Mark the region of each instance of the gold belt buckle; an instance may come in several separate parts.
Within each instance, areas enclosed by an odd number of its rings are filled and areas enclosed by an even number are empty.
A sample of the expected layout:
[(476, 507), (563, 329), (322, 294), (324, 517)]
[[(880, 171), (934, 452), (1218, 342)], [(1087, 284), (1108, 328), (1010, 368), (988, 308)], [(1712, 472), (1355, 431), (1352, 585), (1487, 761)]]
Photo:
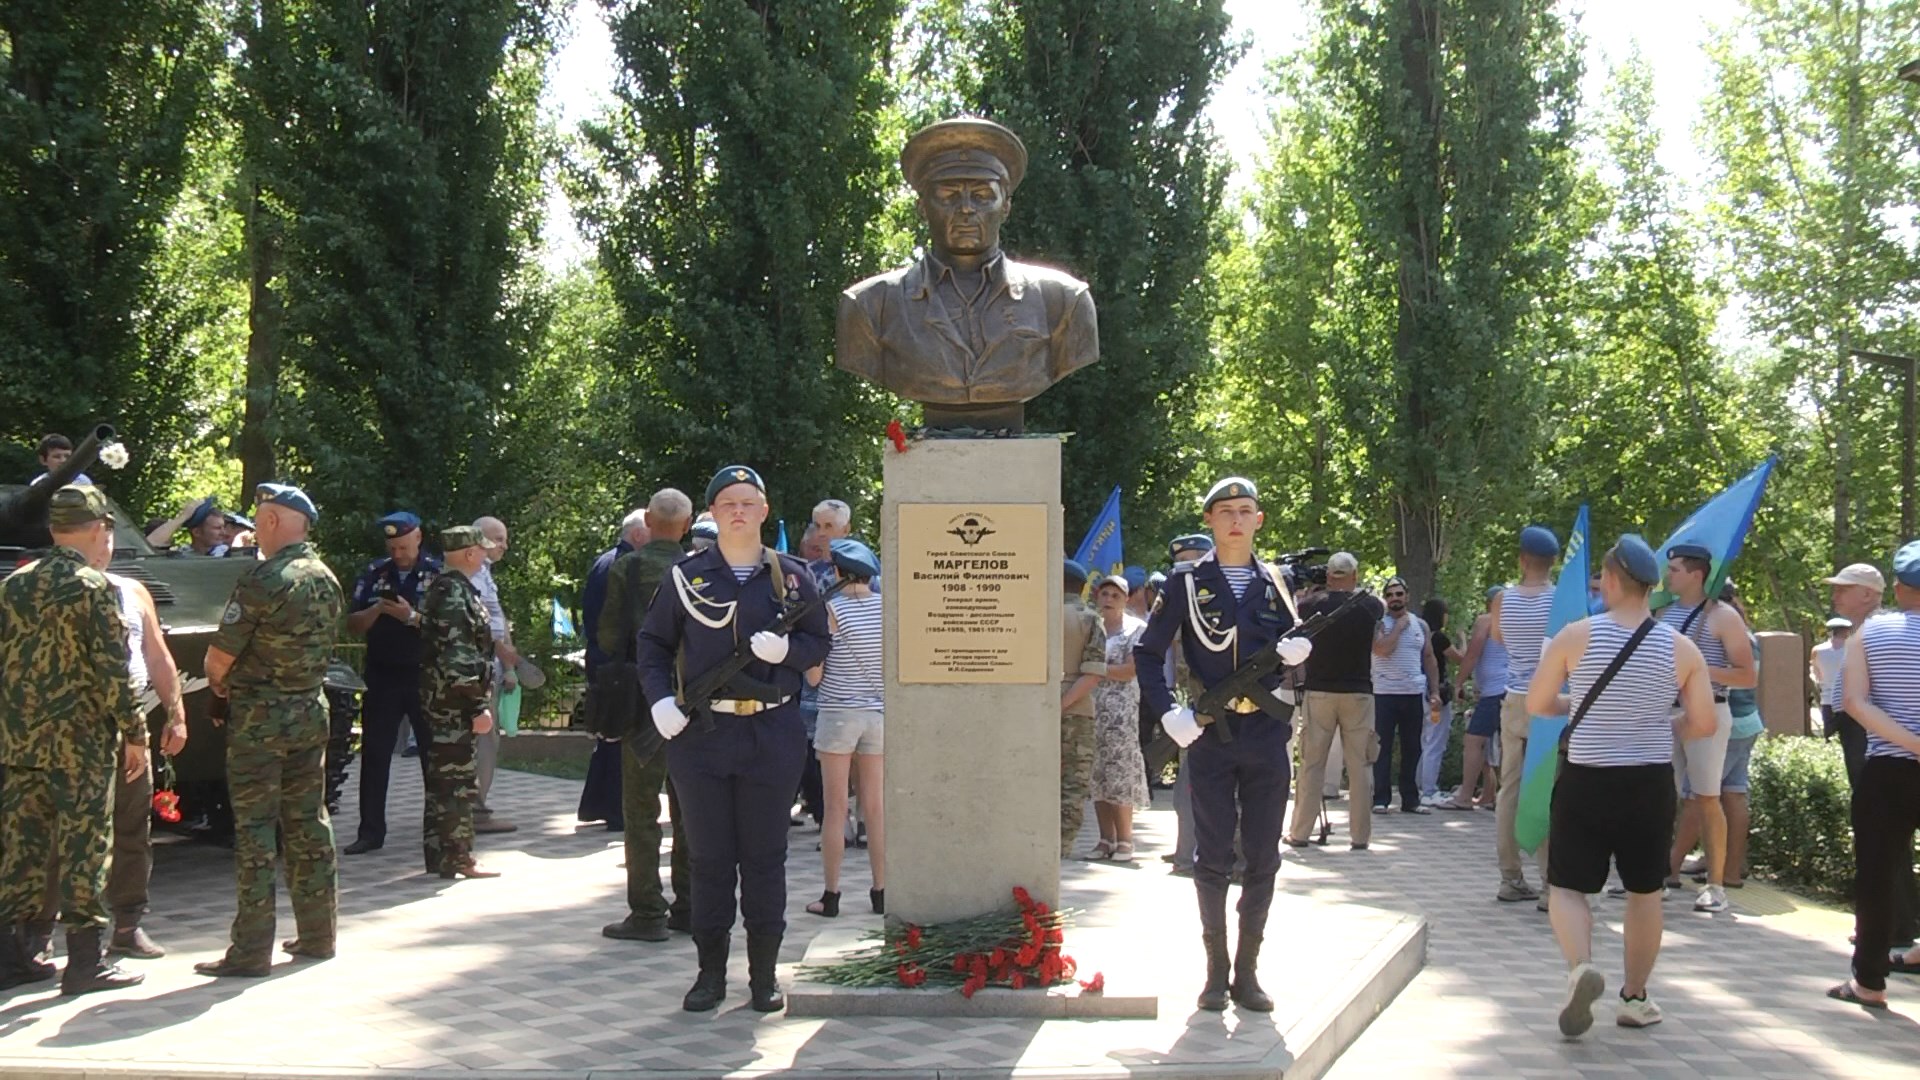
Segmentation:
[(1229, 709), (1235, 713), (1245, 715), (1260, 712), (1260, 707), (1248, 698), (1236, 698), (1229, 702)]
[(733, 710), (736, 715), (754, 715), (765, 707), (761, 701), (747, 699), (733, 701)]

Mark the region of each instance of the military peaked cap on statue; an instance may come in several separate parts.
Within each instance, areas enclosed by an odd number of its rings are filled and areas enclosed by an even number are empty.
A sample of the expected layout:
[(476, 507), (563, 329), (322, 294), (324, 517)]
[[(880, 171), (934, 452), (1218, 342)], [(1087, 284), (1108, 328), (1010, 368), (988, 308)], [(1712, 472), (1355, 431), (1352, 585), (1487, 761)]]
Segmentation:
[(274, 483), (263, 483), (257, 486), (255, 494), (256, 515), (260, 506), (270, 504), (290, 508), (302, 514), (310, 522), (317, 521), (317, 508), (308, 495), (298, 486)]
[(98, 521), (112, 521), (112, 514), (105, 495), (90, 485), (73, 484), (60, 488), (50, 497), (48, 513), (49, 528), (58, 530), (77, 529)]
[(1203, 502), (1203, 512), (1210, 511), (1216, 503), (1227, 499), (1246, 498), (1258, 501), (1259, 496), (1256, 485), (1250, 480), (1240, 477), (1229, 477), (1219, 481), (1208, 492)]
[(748, 484), (765, 495), (766, 487), (760, 476), (751, 468), (739, 464), (721, 469), (713, 478), (707, 486), (705, 493), (706, 505), (711, 506), (725, 488), (738, 484)]
[(482, 546), (485, 542), (485, 537), (479, 529), (469, 525), (451, 527), (440, 531), (443, 552), (450, 553), (468, 548)]
[(421, 520), (417, 515), (404, 511), (397, 511), (380, 518), (376, 522), (384, 537), (390, 539), (403, 536), (421, 527)]
[(908, 183), (918, 191), (937, 180), (965, 178), (998, 180), (1005, 193), (1009, 195), (1020, 185), (1028, 166), (1028, 155), (1023, 143), (1010, 129), (992, 121), (973, 117), (940, 121), (921, 129), (908, 139), (899, 159)]

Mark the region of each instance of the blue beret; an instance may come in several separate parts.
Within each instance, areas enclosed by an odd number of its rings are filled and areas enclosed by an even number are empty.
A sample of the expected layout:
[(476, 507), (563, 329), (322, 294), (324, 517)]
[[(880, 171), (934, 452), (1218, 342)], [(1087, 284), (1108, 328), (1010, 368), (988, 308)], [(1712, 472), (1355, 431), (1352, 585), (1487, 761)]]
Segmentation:
[(189, 529), (197, 528), (216, 512), (215, 500), (210, 497), (204, 499), (199, 502), (185, 520), (184, 525)]
[(733, 465), (720, 470), (707, 485), (705, 492), (706, 505), (711, 506), (725, 488), (738, 484), (749, 484), (764, 495), (766, 491), (765, 485), (758, 473), (751, 468), (741, 465)]
[(1505, 591), (1506, 586), (1502, 585), (1494, 585), (1487, 589), (1485, 595), (1486, 600), (1490, 601), (1501, 594)]
[(1560, 549), (1559, 541), (1551, 529), (1538, 525), (1529, 525), (1521, 531), (1519, 542), (1521, 552), (1535, 557), (1552, 558), (1558, 556)]
[(256, 507), (271, 504), (287, 507), (298, 511), (311, 522), (317, 521), (317, 509), (306, 493), (296, 486), (276, 483), (261, 483), (256, 489)]
[(1662, 569), (1652, 550), (1645, 540), (1638, 535), (1629, 533), (1621, 535), (1610, 553), (1621, 568), (1633, 579), (1643, 585), (1652, 586), (1658, 584)]
[(1688, 542), (1675, 544), (1669, 547), (1666, 554), (1668, 558), (1688, 558), (1705, 560), (1711, 562), (1713, 558), (1712, 550), (1703, 545)]
[(1067, 583), (1076, 583), (1084, 584), (1088, 579), (1088, 572), (1083, 565), (1072, 559), (1065, 559), (1064, 564), (1064, 578)]
[(689, 530), (691, 536), (697, 538), (717, 540), (719, 535), (718, 525), (715, 521), (709, 519), (694, 523)]
[(850, 571), (869, 578), (878, 576), (880, 569), (879, 559), (868, 545), (859, 540), (851, 538), (837, 538), (830, 541), (829, 547), (831, 558), (837, 568), (845, 573)]
[(416, 515), (406, 511), (397, 511), (380, 518), (375, 523), (380, 529), (384, 537), (390, 539), (405, 535), (421, 527), (421, 519)]
[(1167, 579), (1164, 573), (1156, 571), (1147, 577), (1146, 586), (1150, 588), (1159, 589), (1163, 587)]
[(1211, 537), (1205, 534), (1191, 534), (1174, 539), (1169, 545), (1169, 561), (1177, 560), (1178, 552), (1185, 550), (1197, 550), (1203, 552), (1211, 552), (1215, 547), (1215, 543)]
[(1895, 553), (1893, 560), (1894, 571), (1897, 582), (1908, 587), (1920, 588), (1920, 540), (1908, 542)]
[(1210, 510), (1216, 503), (1227, 499), (1246, 498), (1258, 501), (1258, 489), (1252, 481), (1242, 477), (1232, 476), (1220, 480), (1209, 490), (1203, 501), (1203, 512)]
[(230, 524), (238, 526), (244, 529), (251, 529), (255, 527), (255, 523), (247, 517), (237, 512), (229, 511), (224, 514), (226, 521)]
[(1137, 566), (1128, 566), (1124, 568), (1123, 574), (1130, 591), (1137, 591), (1145, 587), (1148, 580), (1147, 575), (1143, 567)]

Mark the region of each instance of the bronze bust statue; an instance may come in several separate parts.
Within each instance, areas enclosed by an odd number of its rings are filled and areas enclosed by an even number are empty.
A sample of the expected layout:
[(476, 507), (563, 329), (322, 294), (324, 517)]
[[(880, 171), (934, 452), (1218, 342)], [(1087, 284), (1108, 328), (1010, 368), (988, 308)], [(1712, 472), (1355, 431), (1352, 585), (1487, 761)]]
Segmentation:
[(1000, 249), (999, 234), (1027, 165), (1026, 147), (1007, 127), (980, 118), (938, 121), (911, 136), (901, 154), (901, 167), (918, 195), (918, 209), (932, 232), (926, 254), (911, 265), (866, 279), (844, 290), (839, 307), (835, 364), (923, 405), (926, 427), (1023, 430), (1023, 404), (1099, 356), (1096, 311), (1087, 284), (1055, 269), (1009, 260)]

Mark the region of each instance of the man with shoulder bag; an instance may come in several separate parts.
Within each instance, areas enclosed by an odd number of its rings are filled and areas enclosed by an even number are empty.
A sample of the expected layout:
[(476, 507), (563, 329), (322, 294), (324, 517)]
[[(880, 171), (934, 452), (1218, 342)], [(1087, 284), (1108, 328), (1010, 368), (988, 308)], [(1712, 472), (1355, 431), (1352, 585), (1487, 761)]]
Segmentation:
[[(672, 930), (690, 932), (690, 861), (679, 799), (668, 773), (664, 743), (651, 742), (652, 751), (640, 757), (640, 740), (628, 738), (640, 723), (650, 723), (636, 661), (637, 635), (649, 604), (671, 567), (684, 556), (682, 544), (692, 519), (692, 500), (678, 489), (664, 488), (652, 496), (644, 514), (650, 540), (614, 563), (608, 577), (606, 602), (594, 631), (612, 659), (599, 667), (594, 691), (602, 695), (595, 728), (603, 737), (622, 740), (622, 788), (628, 916), (603, 927), (603, 936), (620, 940), (667, 941)], [(663, 833), (659, 820), (659, 800), (663, 786), (667, 792), (672, 829), (671, 872), (673, 903), (666, 902), (658, 871)]]

